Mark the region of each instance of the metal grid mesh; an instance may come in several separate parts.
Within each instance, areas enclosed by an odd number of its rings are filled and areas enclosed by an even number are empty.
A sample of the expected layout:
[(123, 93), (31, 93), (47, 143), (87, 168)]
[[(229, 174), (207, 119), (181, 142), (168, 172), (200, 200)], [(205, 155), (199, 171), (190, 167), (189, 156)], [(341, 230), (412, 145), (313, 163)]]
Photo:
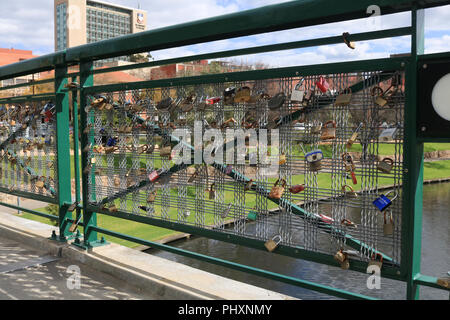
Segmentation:
[(17, 104), (6, 104), (0, 106), (0, 187), (10, 192), (18, 191), (52, 197), (57, 197), (56, 158), (56, 122), (54, 104), (45, 102), (32, 102)]
[[(338, 74), (241, 82), (115, 92), (105, 97), (102, 107), (88, 107), (88, 124), (93, 123), (88, 133), (96, 143), (86, 150), (94, 161), (86, 170), (92, 177), (89, 181), (90, 203), (133, 214), (146, 215), (208, 229), (215, 225), (217, 232), (224, 232), (267, 241), (279, 234), (284, 245), (330, 254), (346, 246), (349, 236), (368, 245), (360, 248), (359, 260), (367, 261), (375, 250), (379, 250), (400, 264), (403, 145), (404, 77), (402, 73), (365, 72), (356, 74)], [(251, 120), (255, 129), (278, 127), (280, 137), (279, 150), (281, 154), (279, 170), (266, 175), (268, 166), (259, 159), (253, 166), (248, 156), (245, 164), (230, 166), (237, 177), (233, 179), (223, 171), (204, 165), (192, 165), (150, 184), (151, 174), (169, 170), (174, 164), (167, 155), (160, 156), (175, 128), (194, 128), (194, 121), (204, 121), (203, 131), (212, 128), (221, 130), (225, 138), (226, 128), (245, 129)], [(267, 194), (246, 188), (248, 180), (270, 192), (276, 180), (283, 179), (287, 184), (279, 205), (268, 199)], [(228, 103), (224, 98), (227, 88), (250, 88), (253, 101)], [(372, 203), (387, 189), (398, 196), (383, 213)], [(273, 97), (282, 91), (286, 97), (285, 102), (273, 111), (268, 106), (268, 97), (262, 98), (261, 92)], [(392, 235), (384, 235), (384, 216), (393, 216), (394, 230)], [(311, 162), (307, 155), (318, 150), (325, 156), (321, 161)], [(304, 94), (303, 104), (290, 99), (294, 91), (300, 89)], [(195, 97), (191, 108), (183, 109), (183, 103), (194, 92)], [(310, 214), (302, 217), (292, 208), (297, 204)], [(222, 97), (219, 102), (205, 106), (205, 98)], [(163, 110), (159, 107), (167, 98), (172, 98), (171, 106)], [(384, 159), (391, 167), (388, 173), (379, 169)], [(110, 139), (115, 139), (114, 149), (104, 153)], [(320, 227), (324, 221), (331, 227), (330, 232), (322, 232)], [(262, 148), (274, 153), (275, 147), (258, 145), (258, 151)], [(302, 186), (304, 190), (294, 194), (289, 188)], [(354, 93), (347, 89), (357, 84), (362, 84)], [(103, 97), (100, 94), (88, 97), (88, 102)], [(297, 119), (293, 115), (300, 110), (308, 110)], [(352, 99), (349, 103), (345, 103), (345, 94)], [(357, 138), (348, 145), (354, 133)], [(225, 227), (232, 221), (233, 227)], [(302, 81), (301, 89), (296, 85)], [(389, 134), (394, 127), (395, 133)], [(344, 103), (338, 103), (343, 97)]]

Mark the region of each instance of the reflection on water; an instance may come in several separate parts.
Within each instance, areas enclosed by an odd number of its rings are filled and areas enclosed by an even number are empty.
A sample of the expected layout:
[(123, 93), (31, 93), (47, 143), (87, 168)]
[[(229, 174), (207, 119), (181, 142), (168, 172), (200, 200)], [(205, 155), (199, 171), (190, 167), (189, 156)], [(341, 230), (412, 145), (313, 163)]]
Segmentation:
[[(271, 271), (349, 291), (383, 299), (406, 299), (406, 285), (402, 282), (382, 278), (381, 290), (369, 290), (366, 285), (367, 275), (351, 271), (346, 271), (333, 267), (277, 255), (240, 246), (204, 238), (191, 238), (193, 239), (172, 244), (177, 247), (207, 255)], [(422, 256), (422, 273), (430, 276), (445, 277), (450, 269), (450, 244), (449, 233), (450, 211), (450, 183), (424, 186), (424, 194)], [(202, 262), (161, 251), (152, 251), (153, 254), (222, 276), (302, 299), (337, 299), (333, 297), (289, 285)], [(421, 287), (421, 299), (449, 299), (449, 293), (436, 289)]]

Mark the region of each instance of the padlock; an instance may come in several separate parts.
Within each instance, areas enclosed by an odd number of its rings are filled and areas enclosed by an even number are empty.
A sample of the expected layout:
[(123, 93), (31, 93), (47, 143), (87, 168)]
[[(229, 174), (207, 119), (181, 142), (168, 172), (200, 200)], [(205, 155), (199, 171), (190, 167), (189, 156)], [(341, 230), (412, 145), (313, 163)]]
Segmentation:
[(195, 93), (191, 93), (190, 95), (183, 100), (182, 101), (180, 104), (180, 108), (182, 112), (189, 112), (193, 109), (196, 98), (196, 94)]
[(222, 99), (219, 97), (215, 97), (211, 98), (207, 98), (206, 101), (206, 105), (213, 105), (219, 103)]
[(212, 183), (209, 190), (209, 199), (211, 200), (215, 200), (215, 192), (214, 187), (215, 189), (215, 183)]
[(347, 256), (342, 249), (340, 250), (334, 255), (334, 259), (338, 261), (339, 263), (343, 263), (347, 258)]
[[(304, 83), (305, 79), (303, 77), (296, 85), (292, 92), (291, 97), (291, 101), (294, 102), (298, 102), (302, 103), (304, 99), (305, 95)], [(303, 86), (303, 90), (302, 88)]]
[(174, 102), (174, 100), (170, 97), (169, 97), (160, 101), (156, 106), (157, 109), (160, 110), (165, 110), (169, 109), (169, 108)]
[(240, 103), (249, 102), (251, 98), (251, 92), (249, 87), (245, 86), (238, 89), (237, 88), (234, 98), (234, 102), (236, 103)]
[(252, 188), (254, 184), (253, 180), (249, 180), (245, 185), (244, 191), (250, 191)]
[(293, 194), (297, 194), (305, 190), (305, 186), (303, 183), (302, 185), (297, 185), (293, 186), (288, 190)]
[(269, 252), (273, 252), (278, 246), (282, 241), (282, 239), (280, 235), (277, 235), (272, 238), (272, 239), (265, 242), (265, 246), (266, 248)]
[(377, 86), (378, 87), (374, 87), (371, 91), (371, 95), (375, 98), (375, 103), (381, 107), (384, 107), (387, 103), (388, 102), (385, 98), (384, 100), (384, 93), (383, 89)]
[(165, 146), (167, 147), (162, 147), (160, 150), (160, 156), (163, 157), (169, 157), (171, 156), (171, 152), (172, 152), (171, 146)]
[(35, 186), (39, 189), (43, 189), (45, 185), (45, 179), (44, 177), (40, 177), (38, 181), (35, 184)]
[(156, 199), (157, 195), (157, 191), (155, 190), (150, 193), (149, 194), (147, 198), (147, 203), (153, 203)]
[(321, 76), (317, 82), (315, 83), (316, 85), (323, 94), (327, 93), (327, 92), (329, 89), (329, 85), (325, 78)]
[(373, 202), (374, 205), (382, 212), (384, 211), (391, 206), (393, 201), (398, 197), (398, 194), (396, 192), (394, 197), (392, 200), (387, 197), (390, 194), (395, 191), (391, 190), (393, 191), (389, 191), (386, 195), (382, 195)]
[(390, 158), (385, 158), (380, 162), (378, 164), (377, 169), (389, 175), (392, 170), (394, 165), (394, 160)]
[(363, 123), (360, 123), (360, 125), (358, 127), (347, 142), (346, 147), (348, 148), (346, 149), (350, 149), (356, 141), (359, 134), (359, 132), (363, 126)]
[(141, 145), (143, 146), (139, 146), (137, 150), (139, 154), (146, 153), (148, 151), (149, 147), (148, 145)]
[(333, 120), (329, 120), (331, 121), (326, 122), (323, 127), (322, 130), (321, 140), (328, 140), (335, 139), (336, 137), (336, 122)]
[(394, 223), (392, 213), (391, 211), (387, 216), (386, 210), (384, 213), (384, 220), (383, 231), (385, 236), (393, 235), (394, 231)]
[(384, 142), (388, 142), (394, 140), (394, 138), (397, 132), (397, 128), (390, 128), (383, 130), (379, 137), (380, 141)]
[(286, 164), (287, 160), (287, 158), (285, 154), (283, 153), (282, 153), (279, 158), (279, 164), (280, 166)]
[(351, 88), (347, 88), (349, 89), (345, 89), (342, 93), (341, 92), (338, 96), (335, 101), (335, 106), (345, 106), (350, 105), (352, 97), (352, 92)]
[(232, 206), (231, 202), (226, 209), (222, 212), (221, 217), (223, 219), (224, 219), (230, 214)]
[(341, 222), (341, 224), (347, 227), (357, 228), (357, 225), (353, 222), (348, 219), (343, 219)]
[(120, 185), (120, 178), (116, 177), (114, 179), (114, 185), (115, 187), (119, 187)]
[(224, 95), (223, 93), (224, 99), (224, 103), (228, 105), (234, 103), (234, 97), (236, 93), (236, 87), (229, 87), (224, 90)]
[(315, 172), (317, 172), (321, 170), (322, 168), (321, 166), (323, 158), (324, 158), (323, 152), (320, 150), (315, 150), (305, 155), (305, 158), (308, 163), (309, 163), (309, 167), (310, 171)]
[(285, 94), (282, 92), (281, 92), (277, 94), (272, 98), (268, 101), (268, 106), (270, 110), (276, 110), (282, 107), (285, 102), (286, 98)]
[(112, 205), (108, 208), (108, 211), (112, 213), (113, 212), (117, 212), (118, 210), (118, 209), (114, 204)]
[(346, 197), (355, 198), (359, 197), (358, 196), (357, 194), (351, 186), (345, 185), (342, 187), (342, 191)]
[(231, 165), (227, 165), (225, 169), (225, 174), (230, 175), (232, 173), (233, 167)]
[(248, 217), (247, 215), (248, 220), (255, 221), (257, 220), (258, 216), (258, 212), (257, 212), (253, 210), (249, 212)]
[(274, 199), (281, 199), (284, 193), (286, 185), (286, 181), (283, 179), (281, 179), (281, 186), (278, 186), (280, 182), (280, 179), (278, 179), (275, 184), (272, 188), (269, 194), (269, 198)]
[(356, 168), (355, 163), (354, 165), (353, 157), (348, 153), (344, 153), (342, 156), (342, 157), (344, 164), (346, 172), (354, 172)]
[(114, 153), (117, 149), (118, 151), (118, 148), (114, 146), (110, 146), (112, 147), (105, 147), (104, 150), (105, 154), (109, 154)]
[(162, 169), (158, 169), (160, 170), (156, 170), (151, 173), (150, 173), (148, 177), (150, 182), (154, 182), (159, 178), (163, 171)]
[[(372, 266), (376, 266), (381, 270), (383, 263), (383, 256), (379, 253), (375, 254), (373, 254), (370, 261), (368, 265), (368, 269)], [(376, 259), (379, 258), (379, 260)], [(369, 273), (368, 271), (367, 273)]]

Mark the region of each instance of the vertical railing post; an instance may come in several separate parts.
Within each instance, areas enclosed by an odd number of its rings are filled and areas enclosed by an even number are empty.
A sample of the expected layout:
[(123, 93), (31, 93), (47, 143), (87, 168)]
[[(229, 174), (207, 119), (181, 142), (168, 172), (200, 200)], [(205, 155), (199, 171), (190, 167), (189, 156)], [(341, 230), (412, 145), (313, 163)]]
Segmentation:
[(419, 299), (419, 289), (414, 280), (420, 274), (421, 258), (422, 232), (423, 187), (424, 144), (417, 139), (416, 131), (417, 105), (417, 92), (418, 84), (417, 80), (418, 56), (424, 53), (424, 10), (418, 10), (414, 9), (412, 12), (412, 50), (410, 63), (407, 68), (406, 75), (407, 79), (406, 88), (405, 125), (405, 140), (404, 147), (405, 161), (404, 184), (403, 190), (404, 194), (403, 205), (402, 237), (403, 241), (402, 252), (402, 264), (405, 268), (407, 288), (407, 300), (415, 300)]
[[(75, 185), (75, 200), (77, 204), (76, 211), (76, 221), (79, 221), (81, 213), (80, 207), (77, 205), (81, 203), (80, 190), (80, 170), (79, 147), (79, 132), (78, 109), (78, 90), (73, 90), (72, 93), (72, 104), (73, 128), (74, 150), (74, 163)], [(76, 82), (77, 77), (72, 77), (72, 82)]]
[[(80, 62), (80, 110), (81, 132), (81, 150), (84, 150), (89, 144), (93, 143), (93, 138), (84, 133), (87, 121), (87, 114), (85, 110), (88, 103), (84, 88), (90, 87), (94, 84), (92, 72), (93, 68), (93, 62)], [(91, 212), (86, 208), (89, 201), (88, 182), (89, 176), (83, 173), (82, 176), (82, 191), (83, 203), (84, 243), (84, 247), (91, 247), (97, 240), (97, 232), (91, 230), (90, 227), (97, 226), (97, 217), (95, 212)], [(82, 168), (84, 169), (89, 163), (88, 154), (82, 151)]]
[(71, 213), (67, 211), (71, 201), (71, 178), (70, 155), (69, 119), (69, 92), (66, 87), (67, 81), (67, 66), (57, 66), (55, 70), (55, 93), (56, 99), (55, 103), (56, 111), (56, 147), (57, 167), (57, 185), (59, 216), (59, 241), (66, 241), (69, 234), (70, 236), (68, 219), (71, 219)]

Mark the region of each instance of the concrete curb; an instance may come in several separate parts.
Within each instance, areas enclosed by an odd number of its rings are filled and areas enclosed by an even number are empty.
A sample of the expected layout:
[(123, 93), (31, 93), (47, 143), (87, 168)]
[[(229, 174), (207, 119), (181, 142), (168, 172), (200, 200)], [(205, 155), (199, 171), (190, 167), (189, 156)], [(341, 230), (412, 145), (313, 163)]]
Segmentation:
[(87, 265), (99, 271), (110, 275), (151, 294), (156, 295), (162, 300), (291, 300), (295, 298), (222, 277), (178, 263), (115, 244), (96, 248), (88, 252), (67, 243), (59, 243), (48, 239), (55, 227), (9, 214), (0, 213), (0, 236), (22, 243), (31, 248)]

